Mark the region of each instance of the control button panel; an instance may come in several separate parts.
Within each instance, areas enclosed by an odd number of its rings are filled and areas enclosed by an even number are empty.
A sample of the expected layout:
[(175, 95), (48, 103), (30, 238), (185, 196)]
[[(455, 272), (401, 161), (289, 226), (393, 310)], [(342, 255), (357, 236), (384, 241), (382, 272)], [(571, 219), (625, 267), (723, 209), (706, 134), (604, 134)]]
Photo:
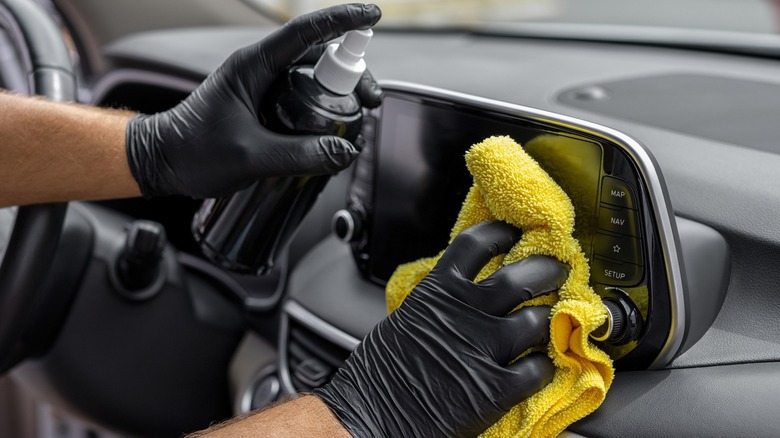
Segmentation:
[(644, 277), (644, 249), (638, 211), (639, 203), (632, 185), (622, 179), (604, 175), (602, 185), (597, 225), (599, 229), (593, 236), (593, 257), (591, 265), (593, 281), (612, 286), (629, 287), (638, 285)]
[(624, 208), (620, 208), (612, 206), (602, 205), (599, 210), (598, 221), (598, 227), (603, 230), (614, 232), (635, 237), (639, 237), (638, 228), (637, 213), (633, 210)]
[(594, 250), (596, 255), (640, 265), (642, 265), (641, 242), (639, 239), (629, 236), (622, 235), (616, 236), (600, 233), (596, 233), (594, 241)]
[(630, 208), (635, 210), (637, 206), (636, 200), (633, 189), (629, 184), (622, 180), (613, 177), (605, 176), (602, 181), (601, 202), (620, 207)]
[(592, 261), (592, 277), (595, 282), (611, 285), (627, 287), (634, 286), (640, 283), (643, 277), (643, 270), (641, 266), (632, 263), (610, 260), (594, 258)]

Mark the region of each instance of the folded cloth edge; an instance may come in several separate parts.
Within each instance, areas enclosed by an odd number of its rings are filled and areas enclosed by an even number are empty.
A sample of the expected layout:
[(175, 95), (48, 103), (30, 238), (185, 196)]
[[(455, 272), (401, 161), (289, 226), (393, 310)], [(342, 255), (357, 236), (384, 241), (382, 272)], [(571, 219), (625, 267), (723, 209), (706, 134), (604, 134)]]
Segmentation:
[[(474, 184), (467, 195), (450, 236), (450, 242), (463, 230), (486, 220), (497, 219), (513, 224), (523, 230), (523, 237), (507, 254), (496, 257), (477, 276), (476, 281), (483, 279), (503, 265), (520, 260), (532, 254), (541, 254), (553, 257), (572, 267), (568, 278), (558, 293), (528, 301), (517, 307), (545, 304), (553, 305), (551, 320), (551, 341), (548, 346), (548, 353), (557, 369), (552, 383), (514, 408), (481, 436), (488, 437), (555, 437), (572, 423), (592, 412), (602, 403), (614, 377), (611, 358), (590, 342), (588, 335), (606, 320), (606, 311), (600, 299), (590, 287), (588, 262), (574, 236), (574, 209), (568, 196), (523, 148), (508, 136), (490, 138), (473, 146), (466, 154), (466, 163), (474, 179)], [(387, 284), (387, 305), (389, 313), (398, 307), (406, 296), (429, 273), (441, 254), (399, 266)]]

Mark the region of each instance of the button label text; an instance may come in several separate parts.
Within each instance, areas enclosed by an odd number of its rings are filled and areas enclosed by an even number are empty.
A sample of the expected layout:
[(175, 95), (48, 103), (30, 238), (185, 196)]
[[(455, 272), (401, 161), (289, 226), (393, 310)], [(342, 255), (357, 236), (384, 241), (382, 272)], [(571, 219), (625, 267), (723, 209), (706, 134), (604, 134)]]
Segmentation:
[(615, 279), (620, 280), (624, 279), (626, 277), (626, 273), (624, 272), (619, 272), (607, 269), (604, 269), (604, 274), (607, 278), (611, 278)]

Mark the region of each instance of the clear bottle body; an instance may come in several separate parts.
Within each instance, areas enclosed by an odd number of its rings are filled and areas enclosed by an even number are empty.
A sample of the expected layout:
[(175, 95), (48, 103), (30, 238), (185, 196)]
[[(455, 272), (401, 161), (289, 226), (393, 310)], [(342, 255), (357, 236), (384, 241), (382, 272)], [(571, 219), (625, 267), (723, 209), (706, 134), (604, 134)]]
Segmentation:
[[(329, 180), (330, 175), (282, 177), (265, 178), (228, 197), (205, 200), (193, 220), (192, 228), (194, 236), (204, 254), (219, 265), (237, 272), (261, 275), (270, 271), (283, 250), (290, 242), (300, 224)], [(285, 134), (302, 134), (335, 135), (354, 142), (359, 134), (362, 121), (361, 102), (355, 94), (341, 95), (330, 92), (317, 82), (311, 66), (299, 66), (292, 69), (277, 81), (269, 92), (261, 109), (262, 123), (271, 130)]]

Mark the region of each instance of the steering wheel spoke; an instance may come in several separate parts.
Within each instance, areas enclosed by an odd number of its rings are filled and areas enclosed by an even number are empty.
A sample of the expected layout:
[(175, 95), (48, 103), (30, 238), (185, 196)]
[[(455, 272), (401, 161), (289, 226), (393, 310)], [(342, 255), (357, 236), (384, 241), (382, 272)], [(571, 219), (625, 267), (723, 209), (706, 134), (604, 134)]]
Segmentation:
[[(9, 237), (3, 240), (0, 234), (0, 252), (5, 253), (0, 259), (0, 374), (6, 372), (24, 358), (24, 354), (19, 354), (19, 344), (25, 321), (30, 318), (29, 314), (55, 253), (68, 204), (60, 203), (19, 207), (9, 228), (8, 223), (9, 214), (4, 211), (0, 215), (0, 233), (11, 233)], [(27, 77), (31, 78), (32, 92), (56, 101), (75, 101), (75, 78), (67, 47), (57, 26), (37, 4), (30, 0), (1, 0), (0, 5), (0, 24), (21, 53)]]

